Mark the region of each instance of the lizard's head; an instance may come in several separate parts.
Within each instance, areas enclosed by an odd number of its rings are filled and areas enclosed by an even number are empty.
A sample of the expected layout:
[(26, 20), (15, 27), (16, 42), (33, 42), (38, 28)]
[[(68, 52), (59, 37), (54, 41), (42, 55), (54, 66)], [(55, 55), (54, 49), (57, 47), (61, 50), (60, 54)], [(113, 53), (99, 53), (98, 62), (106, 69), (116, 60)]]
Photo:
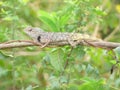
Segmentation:
[(40, 35), (40, 34), (44, 32), (42, 29), (38, 28), (34, 27), (36, 28), (32, 27), (28, 26), (30, 27), (25, 28), (24, 32), (29, 36), (33, 38), (34, 39)]

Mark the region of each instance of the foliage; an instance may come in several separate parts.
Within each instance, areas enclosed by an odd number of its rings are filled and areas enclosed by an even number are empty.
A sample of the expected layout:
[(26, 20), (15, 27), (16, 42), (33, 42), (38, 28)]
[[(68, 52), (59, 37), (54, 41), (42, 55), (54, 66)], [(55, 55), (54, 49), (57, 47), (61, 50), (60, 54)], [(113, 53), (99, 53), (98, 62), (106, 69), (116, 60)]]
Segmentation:
[[(32, 47), (20, 48), (4, 50), (0, 50), (0, 90), (119, 90), (120, 86), (120, 70), (119, 72), (120, 66), (119, 62), (120, 56), (120, 47), (118, 47), (113, 50), (109, 50), (109, 51), (102, 49), (95, 48), (82, 46), (77, 46), (76, 48), (72, 48), (69, 46), (62, 47), (58, 47), (41, 49), (38, 47)], [(27, 26), (35, 26), (40, 27), (47, 31), (56, 32), (74, 32), (92, 34), (103, 39), (111, 41), (120, 41), (118, 38), (120, 34), (119, 29), (119, 23), (120, 3), (116, 1), (105, 0), (103, 3), (101, 0), (63, 0), (65, 1), (59, 0), (17, 0), (1, 0), (0, 3), (0, 42), (4, 42), (6, 41), (13, 40), (28, 39), (24, 33), (23, 34), (23, 29)]]

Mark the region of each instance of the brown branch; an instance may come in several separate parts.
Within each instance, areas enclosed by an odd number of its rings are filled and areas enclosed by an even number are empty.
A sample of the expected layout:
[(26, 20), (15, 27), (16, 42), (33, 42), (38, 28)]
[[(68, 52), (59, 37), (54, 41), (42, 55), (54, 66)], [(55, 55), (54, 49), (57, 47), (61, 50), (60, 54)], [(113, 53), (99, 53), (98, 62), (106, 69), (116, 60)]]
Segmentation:
[[(9, 43), (1, 43), (0, 45), (0, 49), (4, 49), (15, 48), (23, 47), (32, 46), (39, 46), (39, 47), (41, 46), (33, 43), (32, 44), (33, 41), (28, 42), (28, 41), (29, 40), (23, 40), (23, 41), (21, 40), (17, 40), (19, 41), (10, 42), (9, 40)], [(117, 47), (120, 46), (120, 43), (114, 42), (99, 41), (92, 42), (94, 41), (90, 42), (92, 41), (86, 41), (89, 43), (80, 43), (82, 42), (78, 43), (84, 45), (89, 46), (101, 48), (112, 49)], [(57, 46), (55, 47), (60, 46), (68, 45), (70, 44), (66, 41), (62, 42), (53, 42), (48, 44), (47, 47), (50, 47)], [(27, 41), (26, 43), (25, 41), (26, 41)]]
[(16, 48), (29, 46), (33, 46), (34, 44), (33, 43), (23, 42), (15, 42), (11, 43), (6, 43), (8, 44), (3, 43), (3, 45), (1, 42), (0, 46), (0, 49), (5, 49), (12, 48)]

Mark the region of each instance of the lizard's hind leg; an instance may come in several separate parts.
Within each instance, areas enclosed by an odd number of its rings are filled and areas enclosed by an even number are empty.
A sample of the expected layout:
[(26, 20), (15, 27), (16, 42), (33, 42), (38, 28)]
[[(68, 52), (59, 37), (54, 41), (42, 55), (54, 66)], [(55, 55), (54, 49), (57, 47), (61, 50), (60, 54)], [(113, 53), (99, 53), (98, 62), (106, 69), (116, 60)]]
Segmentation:
[(95, 47), (99, 47), (93, 44), (93, 43), (86, 40), (83, 40), (83, 43), (85, 43), (89, 45)]
[(73, 41), (75, 40), (68, 39), (68, 43), (74, 48), (78, 45), (80, 41), (79, 40)]

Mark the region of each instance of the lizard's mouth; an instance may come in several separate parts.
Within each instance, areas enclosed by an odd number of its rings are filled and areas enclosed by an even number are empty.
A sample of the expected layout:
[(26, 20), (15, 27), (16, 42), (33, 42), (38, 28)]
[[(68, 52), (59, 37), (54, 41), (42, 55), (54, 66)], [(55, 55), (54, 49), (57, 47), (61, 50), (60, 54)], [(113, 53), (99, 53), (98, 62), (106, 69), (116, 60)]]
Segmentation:
[(77, 42), (79, 40), (74, 40), (74, 42)]
[(31, 29), (27, 30), (31, 32), (32, 30), (32, 28), (29, 28)]

